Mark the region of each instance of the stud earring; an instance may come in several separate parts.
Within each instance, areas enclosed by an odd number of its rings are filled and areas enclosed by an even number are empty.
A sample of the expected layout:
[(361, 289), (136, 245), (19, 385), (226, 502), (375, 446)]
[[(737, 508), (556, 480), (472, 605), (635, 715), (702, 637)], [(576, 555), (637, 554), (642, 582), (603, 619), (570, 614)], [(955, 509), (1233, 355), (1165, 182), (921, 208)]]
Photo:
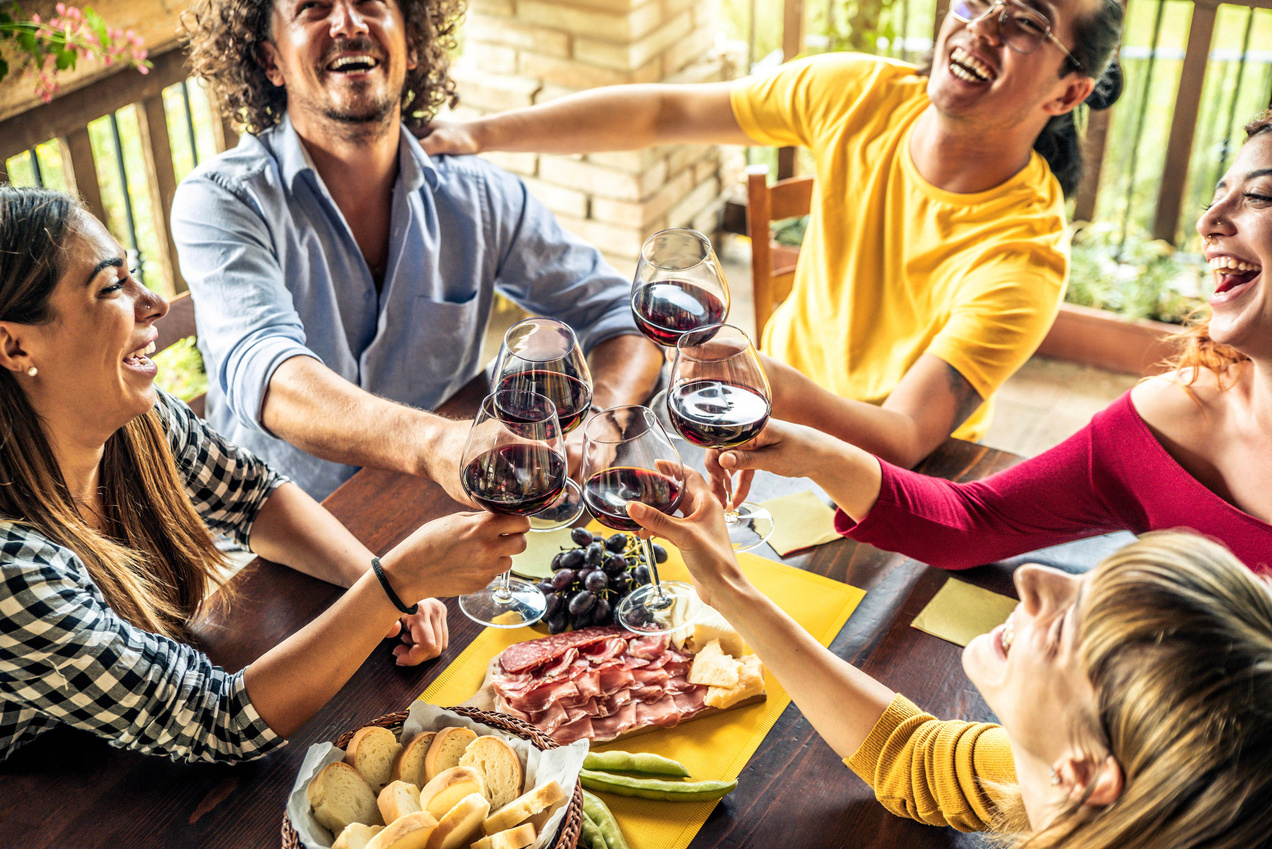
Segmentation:
[(1051, 768), (1050, 781), (1050, 785), (1056, 786), (1060, 784), (1061, 778), (1059, 774), (1055, 768)]
[(33, 377), (37, 376), (39, 370), (34, 366), (30, 366), (26, 372), (28, 376)]

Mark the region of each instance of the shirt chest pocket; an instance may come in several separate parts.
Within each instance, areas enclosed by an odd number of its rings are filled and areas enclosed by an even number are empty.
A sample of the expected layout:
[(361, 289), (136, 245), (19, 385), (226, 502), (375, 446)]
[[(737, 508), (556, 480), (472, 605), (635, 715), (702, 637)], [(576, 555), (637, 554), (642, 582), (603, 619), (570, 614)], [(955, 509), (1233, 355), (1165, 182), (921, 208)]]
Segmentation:
[(408, 341), (402, 348), (406, 353), (399, 365), (402, 371), (398, 378), (407, 389), (411, 402), (427, 409), (434, 408), (465, 384), (477, 371), (489, 310), (490, 294), (479, 290), (464, 300), (434, 300), (421, 296), (414, 303), (409, 327), (400, 329)]

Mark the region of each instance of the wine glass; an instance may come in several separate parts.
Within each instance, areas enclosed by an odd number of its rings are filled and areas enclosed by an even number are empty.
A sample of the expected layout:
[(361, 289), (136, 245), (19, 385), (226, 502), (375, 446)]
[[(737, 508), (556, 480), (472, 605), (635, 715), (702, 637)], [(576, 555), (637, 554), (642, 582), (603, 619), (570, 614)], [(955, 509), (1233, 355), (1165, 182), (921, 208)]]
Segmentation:
[[(528, 391), (496, 391), (484, 399), (464, 445), (461, 462), (461, 485), (474, 502), (490, 512), (526, 516), (535, 514), (557, 499), (566, 484), (567, 470), (561, 427), (552, 400)], [(532, 624), (544, 616), (547, 601), (539, 587), (505, 573), (480, 591), (459, 597), (460, 609), (474, 621), (495, 627), (509, 628)]]
[[(709, 239), (700, 232), (689, 229), (667, 229), (650, 236), (643, 244), (633, 280), (631, 304), (636, 324), (645, 336), (664, 348), (673, 349), (683, 332), (726, 322), (729, 313), (730, 295), (726, 278)], [(650, 403), (663, 427), (671, 428), (665, 417), (666, 390), (662, 390)]]
[[(556, 319), (533, 317), (514, 324), (504, 335), (494, 379), (494, 390), (529, 391), (544, 396), (553, 402), (563, 434), (569, 434), (581, 424), (590, 408), (592, 399), (592, 381), (586, 360), (570, 327)], [(531, 516), (532, 530), (545, 531), (568, 526), (580, 516), (583, 510), (581, 486), (567, 476), (561, 496), (543, 510)]]
[[(678, 452), (650, 409), (640, 406), (619, 406), (597, 413), (586, 423), (583, 466), (584, 502), (597, 521), (612, 529), (629, 532), (639, 530), (638, 524), (627, 515), (627, 503), (637, 501), (669, 514), (677, 508), (684, 490), (684, 474)], [(696, 600), (692, 586), (684, 582), (660, 581), (651, 539), (644, 539), (642, 549), (653, 582), (631, 591), (615, 611), (615, 620), (628, 630), (649, 633), (666, 633), (677, 629), (687, 622), (686, 612), (694, 609)]]
[[(719, 449), (733, 448), (751, 440), (763, 430), (771, 411), (771, 390), (765, 373), (749, 337), (736, 326), (722, 324), (687, 332), (679, 338), (668, 393), (668, 412), (671, 422), (684, 439), (701, 447)], [(774, 530), (773, 518), (769, 510), (749, 502), (745, 502), (737, 508), (724, 511), (732, 547), (740, 552), (762, 544)]]

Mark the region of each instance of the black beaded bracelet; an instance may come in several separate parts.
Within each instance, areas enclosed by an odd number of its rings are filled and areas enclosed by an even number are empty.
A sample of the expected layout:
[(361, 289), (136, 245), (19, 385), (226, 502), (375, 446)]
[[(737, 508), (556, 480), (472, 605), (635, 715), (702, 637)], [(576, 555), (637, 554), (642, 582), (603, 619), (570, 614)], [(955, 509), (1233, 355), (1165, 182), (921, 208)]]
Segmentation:
[(394, 606), (402, 612), (408, 615), (415, 614), (418, 610), (418, 603), (406, 606), (392, 588), (384, 572), (379, 557), (372, 557), (372, 569), (380, 582), (387, 596)]

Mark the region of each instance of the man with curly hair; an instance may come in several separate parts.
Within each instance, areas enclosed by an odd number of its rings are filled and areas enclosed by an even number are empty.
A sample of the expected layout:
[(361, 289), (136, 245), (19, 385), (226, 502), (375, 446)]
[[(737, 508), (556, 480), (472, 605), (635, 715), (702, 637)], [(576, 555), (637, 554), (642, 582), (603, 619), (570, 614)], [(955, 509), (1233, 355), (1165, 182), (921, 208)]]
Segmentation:
[(481, 347), (496, 289), (537, 314), (560, 318), (576, 330), (593, 369), (595, 404), (640, 403), (656, 381), (662, 353), (637, 332), (628, 307), (629, 284), (590, 247), (566, 233), (519, 179), (477, 158), (427, 157), (410, 131), (426, 125), (441, 104), (456, 99), (446, 62), (462, 10), (461, 0), (198, 0), (185, 20), (192, 67), (246, 131), (238, 146), (199, 167), (181, 183), (174, 201), (172, 227), (184, 275), (196, 300), (199, 338), (209, 373), (208, 418), (227, 437), (267, 458), (316, 498), (325, 497), (363, 465), (428, 476), (465, 503), (458, 465), (468, 425), (427, 413), (481, 371)]

